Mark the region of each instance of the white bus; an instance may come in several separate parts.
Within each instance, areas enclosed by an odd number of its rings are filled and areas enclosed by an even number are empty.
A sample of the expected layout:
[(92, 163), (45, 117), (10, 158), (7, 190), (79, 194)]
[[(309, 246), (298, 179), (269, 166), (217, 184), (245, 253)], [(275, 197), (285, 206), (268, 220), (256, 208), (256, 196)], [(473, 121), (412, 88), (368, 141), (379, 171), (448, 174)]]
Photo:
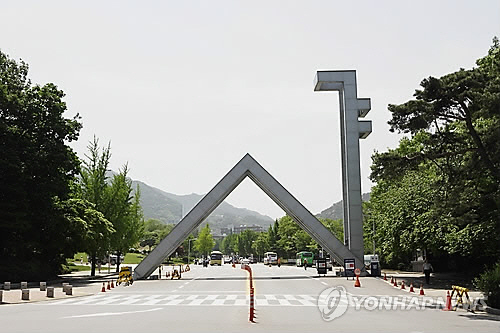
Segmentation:
[(263, 259), (264, 261), (264, 265), (268, 265), (270, 264), (274, 265), (278, 264), (278, 257), (276, 252), (266, 252)]

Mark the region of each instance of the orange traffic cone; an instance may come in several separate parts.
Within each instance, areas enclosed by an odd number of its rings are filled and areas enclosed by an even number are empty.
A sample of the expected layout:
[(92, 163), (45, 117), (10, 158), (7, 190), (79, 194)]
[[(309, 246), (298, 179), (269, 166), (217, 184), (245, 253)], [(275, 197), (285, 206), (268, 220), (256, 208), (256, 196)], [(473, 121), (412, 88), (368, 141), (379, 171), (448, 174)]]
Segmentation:
[(354, 286), (355, 287), (361, 287), (359, 279), (359, 276), (356, 276), (356, 280)]
[(111, 288), (114, 288), (114, 284), (112, 279), (111, 282)]
[(384, 281), (387, 281), (386, 273), (384, 273)]
[(396, 287), (397, 287), (397, 281), (395, 277), (394, 279), (393, 286)]
[(412, 283), (411, 282), (409, 292), (414, 292), (414, 288)]
[(103, 285), (101, 291), (102, 292), (106, 292), (105, 284), (103, 281)]
[(423, 285), (421, 283), (420, 290), (420, 295), (424, 295)]
[(106, 289), (109, 290), (110, 290), (110, 282), (108, 281)]
[(447, 291), (446, 304), (444, 309), (443, 307), (443, 311), (448, 311), (452, 310), (451, 305), (451, 297), (449, 291)]
[(401, 288), (402, 290), (406, 289), (405, 286), (404, 279), (401, 284)]
[(391, 275), (391, 279), (390, 283), (393, 284), (394, 283), (394, 279)]

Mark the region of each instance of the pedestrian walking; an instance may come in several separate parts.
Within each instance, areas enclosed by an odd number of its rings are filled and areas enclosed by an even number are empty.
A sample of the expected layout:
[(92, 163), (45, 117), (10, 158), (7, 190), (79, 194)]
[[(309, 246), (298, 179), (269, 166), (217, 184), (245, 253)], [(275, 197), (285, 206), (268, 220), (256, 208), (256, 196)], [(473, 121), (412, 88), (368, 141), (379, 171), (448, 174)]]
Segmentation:
[(423, 272), (425, 276), (425, 282), (426, 284), (430, 284), (430, 275), (433, 270), (433, 268), (432, 264), (429, 263), (427, 259), (426, 259), (423, 265)]

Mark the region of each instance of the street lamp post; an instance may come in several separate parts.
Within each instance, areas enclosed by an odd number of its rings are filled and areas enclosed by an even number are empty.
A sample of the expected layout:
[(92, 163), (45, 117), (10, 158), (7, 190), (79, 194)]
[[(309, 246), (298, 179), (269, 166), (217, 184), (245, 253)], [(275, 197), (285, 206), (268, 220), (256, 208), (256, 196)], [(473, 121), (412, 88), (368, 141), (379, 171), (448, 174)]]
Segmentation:
[(191, 241), (196, 240), (198, 239), (196, 238), (192, 238), (194, 239), (189, 239), (188, 242), (188, 263), (189, 265), (190, 257), (190, 245)]

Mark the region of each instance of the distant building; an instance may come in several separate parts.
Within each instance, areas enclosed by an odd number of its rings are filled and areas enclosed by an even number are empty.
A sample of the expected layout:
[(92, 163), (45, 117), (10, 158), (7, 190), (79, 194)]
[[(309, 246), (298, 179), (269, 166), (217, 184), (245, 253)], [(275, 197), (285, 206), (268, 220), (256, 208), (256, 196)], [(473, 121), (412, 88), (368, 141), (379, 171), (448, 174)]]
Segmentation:
[(222, 235), (228, 235), (232, 234), (232, 229), (230, 228), (221, 228), (220, 231)]
[(264, 230), (262, 226), (256, 225), (251, 225), (249, 226), (245, 225), (241, 225), (239, 226), (234, 228), (233, 230), (234, 234), (239, 234), (243, 231), (246, 230), (251, 230), (257, 232), (263, 232)]

